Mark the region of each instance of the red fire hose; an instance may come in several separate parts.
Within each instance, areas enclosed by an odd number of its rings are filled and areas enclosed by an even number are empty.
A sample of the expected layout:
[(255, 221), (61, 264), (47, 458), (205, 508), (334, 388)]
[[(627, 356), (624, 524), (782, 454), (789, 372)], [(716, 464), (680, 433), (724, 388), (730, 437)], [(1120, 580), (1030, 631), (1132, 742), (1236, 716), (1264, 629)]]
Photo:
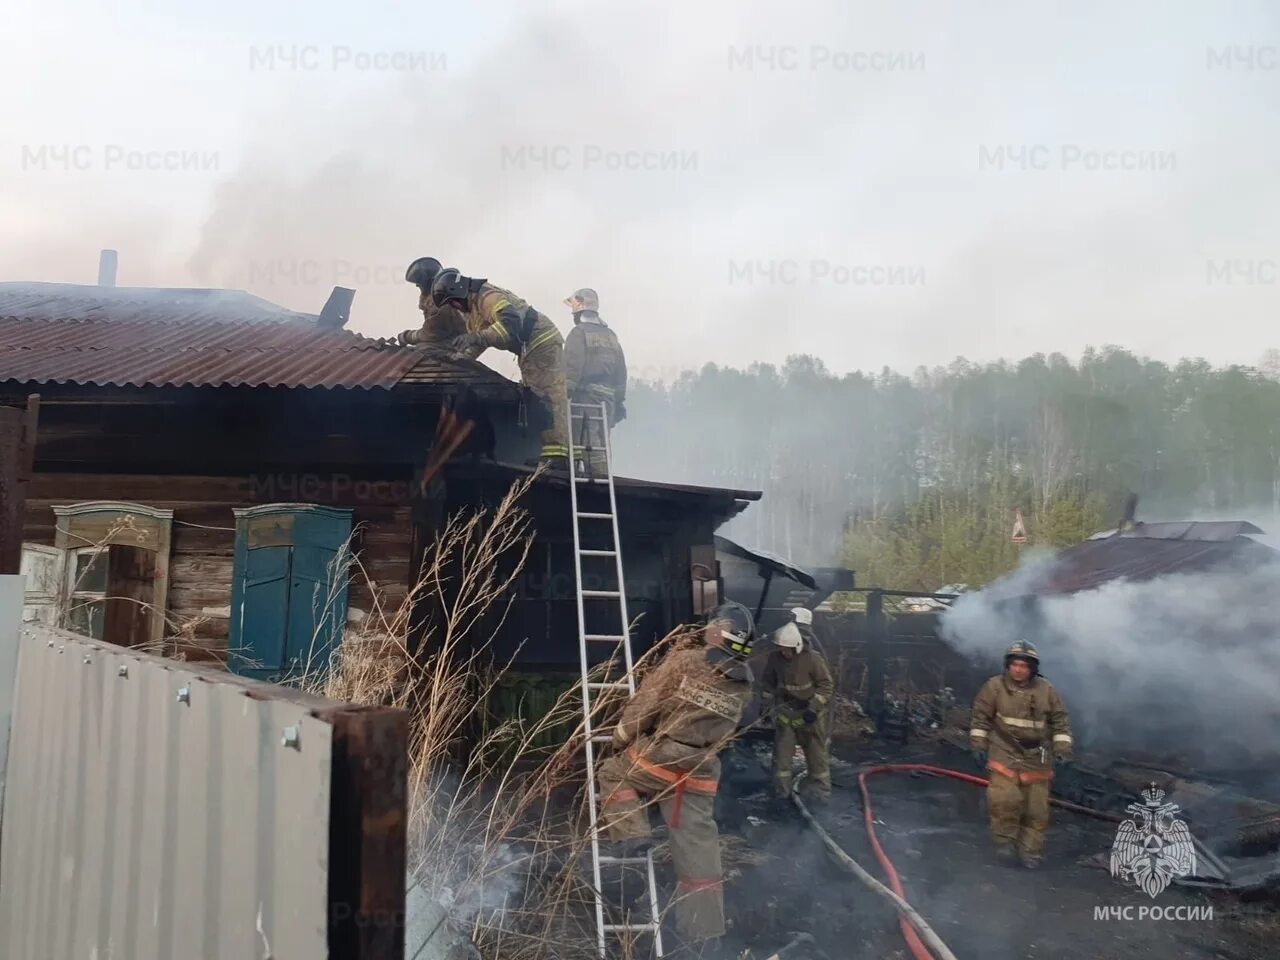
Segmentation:
[[(859, 786), (863, 801), (865, 827), (873, 852), (888, 878), (892, 890), (905, 901), (905, 892), (895, 869), (879, 843), (873, 824), (873, 811), (867, 784), (868, 776), (886, 773), (920, 773), (959, 780), (977, 786), (987, 787), (989, 781), (981, 777), (927, 764), (885, 764), (865, 769), (859, 775)], [(906, 918), (899, 914), (899, 925), (904, 939), (915, 960), (934, 960), (921, 941), (916, 931)], [(1117, 823), (1121, 818), (1066, 801), (1051, 798), (1050, 803), (1061, 808)]]

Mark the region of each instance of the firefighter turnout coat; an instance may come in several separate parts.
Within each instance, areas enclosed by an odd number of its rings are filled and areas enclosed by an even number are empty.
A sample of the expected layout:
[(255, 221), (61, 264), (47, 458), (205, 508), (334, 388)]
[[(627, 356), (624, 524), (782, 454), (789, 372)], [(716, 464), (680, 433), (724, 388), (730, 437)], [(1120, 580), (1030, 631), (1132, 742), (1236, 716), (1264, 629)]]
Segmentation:
[(551, 425), (542, 432), (542, 458), (567, 457), (568, 435), (563, 337), (553, 322), (514, 294), (485, 281), (468, 298), (464, 317), (467, 333), (483, 346), (507, 350), (517, 356), (523, 383), (546, 405)]
[(677, 879), (676, 920), (680, 933), (691, 940), (724, 935), (722, 869), (718, 832), (713, 814), (720, 773), (719, 751), (733, 735), (750, 695), (750, 674), (745, 665), (712, 648), (692, 646), (672, 651), (651, 670), (623, 712), (614, 734), (615, 753), (598, 769), (602, 796), (602, 825), (612, 841), (648, 837), (650, 830), (645, 804), (656, 799), (669, 831), (669, 842)]
[(1051, 779), (1054, 756), (1070, 757), (1072, 753), (1072, 736), (1067, 712), (1057, 691), (1047, 679), (1036, 675), (1024, 684), (1015, 683), (1006, 673), (989, 679), (980, 690), (973, 704), (970, 734), (971, 748), (988, 752), (989, 769), (1022, 782)]

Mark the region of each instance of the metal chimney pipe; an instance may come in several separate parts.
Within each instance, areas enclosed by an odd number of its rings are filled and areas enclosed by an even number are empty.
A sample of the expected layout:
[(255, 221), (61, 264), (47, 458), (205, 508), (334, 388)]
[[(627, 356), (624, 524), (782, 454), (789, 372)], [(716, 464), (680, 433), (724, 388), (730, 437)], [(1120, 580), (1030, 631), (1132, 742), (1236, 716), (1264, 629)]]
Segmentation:
[(118, 260), (118, 254), (116, 250), (103, 249), (100, 254), (97, 285), (101, 287), (115, 287), (116, 283)]

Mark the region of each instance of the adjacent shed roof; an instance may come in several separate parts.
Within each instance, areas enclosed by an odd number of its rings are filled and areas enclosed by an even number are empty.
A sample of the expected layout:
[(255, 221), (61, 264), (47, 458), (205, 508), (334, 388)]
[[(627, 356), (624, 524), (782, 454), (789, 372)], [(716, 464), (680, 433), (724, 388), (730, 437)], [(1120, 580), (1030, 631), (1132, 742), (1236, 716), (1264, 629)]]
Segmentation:
[(1036, 583), (1028, 584), (1024, 578), (1016, 576), (997, 582), (988, 588), (996, 599), (1010, 599), (1017, 596), (1068, 594), (1095, 588), (1114, 580), (1144, 581), (1169, 574), (1195, 572), (1231, 565), (1248, 568), (1280, 560), (1280, 553), (1247, 536), (1264, 532), (1253, 524), (1243, 521), (1137, 524), (1121, 532), (1105, 532), (1059, 552)]
[(69, 284), (0, 284), (0, 379), (25, 383), (88, 384), (102, 386), (233, 386), (389, 388), (403, 382), (510, 386), (510, 381), (478, 362), (453, 359), (417, 348), (407, 348), (340, 329), (323, 329), (316, 316), (289, 311), (240, 291), (131, 291), (127, 288), (75, 287)]

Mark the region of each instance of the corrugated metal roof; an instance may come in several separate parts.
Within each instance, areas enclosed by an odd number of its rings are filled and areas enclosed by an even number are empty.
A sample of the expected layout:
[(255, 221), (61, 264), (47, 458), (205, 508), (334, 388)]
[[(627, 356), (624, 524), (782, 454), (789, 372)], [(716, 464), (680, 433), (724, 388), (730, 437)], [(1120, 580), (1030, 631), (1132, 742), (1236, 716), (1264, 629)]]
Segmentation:
[(0, 285), (0, 318), (0, 379), (28, 383), (65, 383), (124, 386), (238, 386), (390, 388), (400, 382), (510, 386), (510, 381), (478, 362), (459, 360), (362, 336), (349, 331), (321, 329), (312, 316), (287, 312), (244, 294), (248, 301), (215, 297), (172, 301), (119, 298), (109, 301), (76, 296), (34, 296), (16, 289), (33, 285)]
[(0, 316), (15, 316), (33, 319), (98, 319), (121, 317), (138, 320), (172, 321), (176, 314), (206, 319), (272, 321), (283, 319), (316, 319), (315, 315), (296, 312), (240, 290), (181, 288), (104, 287), (60, 283), (0, 282)]
[(1261, 529), (1247, 521), (1179, 521), (1150, 523), (1138, 522), (1118, 533), (1114, 530), (1101, 532), (1088, 539), (1100, 540), (1115, 536), (1127, 538), (1139, 538), (1168, 540), (1227, 541), (1241, 535), (1264, 533)]
[(1243, 535), (1228, 539), (1200, 540), (1117, 536), (1104, 539), (1092, 539), (1060, 551), (1036, 583), (1029, 584), (1016, 576), (999, 581), (987, 588), (989, 595), (998, 600), (1025, 596), (1070, 594), (1099, 587), (1106, 583), (1119, 580), (1144, 581), (1165, 575), (1197, 572), (1217, 568), (1252, 569), (1280, 558), (1280, 553)]

